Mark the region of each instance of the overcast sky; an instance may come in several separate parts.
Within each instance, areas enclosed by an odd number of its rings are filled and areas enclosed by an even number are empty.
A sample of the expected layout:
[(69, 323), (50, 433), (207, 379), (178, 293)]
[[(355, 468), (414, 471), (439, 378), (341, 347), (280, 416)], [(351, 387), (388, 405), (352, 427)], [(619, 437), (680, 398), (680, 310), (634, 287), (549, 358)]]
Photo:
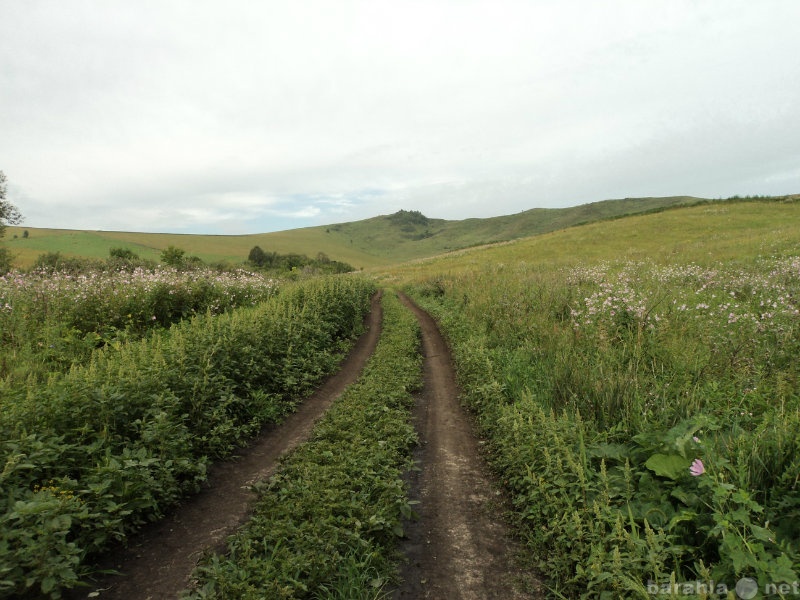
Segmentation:
[(210, 233), (253, 233), (354, 220), (410, 208), (445, 219), (494, 216), (537, 207), (559, 207), (618, 197), (682, 195), (725, 197), (732, 195), (800, 193), (800, 3), (796, 0), (552, 0), (354, 1), (0, 0), (0, 169), (7, 175), (9, 196), (33, 227)]

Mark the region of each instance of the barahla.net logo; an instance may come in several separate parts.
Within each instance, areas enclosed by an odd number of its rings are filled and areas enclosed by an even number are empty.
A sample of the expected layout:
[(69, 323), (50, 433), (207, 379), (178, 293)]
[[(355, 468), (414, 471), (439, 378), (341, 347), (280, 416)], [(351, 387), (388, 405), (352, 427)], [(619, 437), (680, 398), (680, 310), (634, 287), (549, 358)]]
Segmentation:
[[(712, 596), (727, 597), (731, 588), (728, 584), (711, 581), (698, 581), (679, 583), (671, 582), (659, 583), (652, 581), (648, 581), (647, 586), (648, 593), (653, 596), (664, 595), (678, 596), (682, 595), (691, 596)], [(733, 589), (736, 593), (736, 597), (742, 600), (750, 600), (756, 598), (761, 591), (764, 596), (778, 596), (782, 597), (793, 596), (800, 596), (800, 582), (782, 583), (767, 583), (762, 590), (755, 579), (748, 577), (744, 577), (737, 582)]]

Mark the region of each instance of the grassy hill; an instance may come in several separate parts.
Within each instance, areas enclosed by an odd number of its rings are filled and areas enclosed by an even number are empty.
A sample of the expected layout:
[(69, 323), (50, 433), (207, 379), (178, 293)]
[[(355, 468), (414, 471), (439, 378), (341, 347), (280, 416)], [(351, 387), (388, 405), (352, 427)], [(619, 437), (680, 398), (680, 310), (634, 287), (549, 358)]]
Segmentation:
[(257, 245), (266, 251), (307, 254), (312, 257), (322, 251), (332, 259), (346, 262), (357, 268), (380, 267), (472, 246), (515, 239), (550, 232), (584, 223), (661, 210), (673, 207), (709, 202), (695, 197), (680, 196), (676, 197), (609, 200), (559, 209), (538, 208), (511, 215), (481, 219), (449, 220), (429, 219), (411, 210), (353, 222), (251, 235), (207, 235), (90, 231), (9, 227), (4, 242), (16, 256), (16, 266), (29, 267), (41, 253), (60, 252), (66, 256), (105, 258), (113, 247), (129, 248), (143, 258), (158, 259), (161, 251), (172, 244), (208, 262), (226, 261), (236, 264), (244, 261), (252, 248)]
[(436, 276), (441, 273), (452, 274), (485, 270), (496, 271), (522, 264), (538, 269), (556, 272), (559, 268), (621, 260), (650, 260), (658, 263), (689, 262), (705, 265), (734, 261), (748, 261), (760, 257), (797, 256), (800, 252), (800, 196), (796, 195), (779, 200), (710, 202), (652, 214), (634, 215), (611, 221), (599, 221), (531, 237), (479, 248), (472, 248), (385, 268), (381, 271), (394, 279), (409, 280)]

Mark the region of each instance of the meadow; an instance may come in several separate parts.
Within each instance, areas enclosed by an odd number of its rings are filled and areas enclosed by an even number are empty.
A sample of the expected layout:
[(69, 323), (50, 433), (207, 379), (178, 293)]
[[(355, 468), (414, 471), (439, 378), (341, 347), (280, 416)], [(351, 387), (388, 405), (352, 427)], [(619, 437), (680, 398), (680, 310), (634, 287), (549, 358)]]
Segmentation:
[(532, 565), (545, 575), (552, 598), (716, 597), (743, 577), (756, 579), (760, 590), (790, 589), (800, 573), (800, 366), (796, 359), (800, 351), (800, 207), (797, 203), (732, 203), (684, 209), (575, 228), (478, 252), (466, 252), (401, 267), (385, 274), (388, 281), (402, 284), (440, 321), (454, 351), (464, 403), (474, 412), (490, 445), (491, 462), (513, 498), (514, 518), (527, 545)]

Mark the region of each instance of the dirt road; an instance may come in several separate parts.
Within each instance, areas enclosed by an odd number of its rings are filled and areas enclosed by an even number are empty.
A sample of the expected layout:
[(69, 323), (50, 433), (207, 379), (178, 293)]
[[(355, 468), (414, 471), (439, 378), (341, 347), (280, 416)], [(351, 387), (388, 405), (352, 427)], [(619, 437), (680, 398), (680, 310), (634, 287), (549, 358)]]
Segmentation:
[(173, 600), (190, 584), (190, 575), (201, 555), (209, 549), (221, 549), (227, 537), (246, 520), (254, 495), (249, 488), (251, 484), (272, 475), (279, 458), (308, 437), (314, 425), (337, 396), (357, 378), (378, 343), (382, 316), (380, 298), (377, 294), (372, 300), (371, 311), (366, 321), (367, 329), (336, 374), (331, 377), (291, 415), (281, 425), (270, 427), (235, 459), (213, 466), (210, 470), (207, 486), (196, 496), (189, 499), (165, 519), (147, 528), (130, 540), (128, 548), (112, 551), (100, 565), (102, 569), (114, 569), (122, 574), (103, 579), (79, 592), (73, 591), (64, 597), (71, 599), (92, 597), (107, 600)]
[(417, 459), (422, 470), (412, 477), (412, 493), (420, 503), (416, 508), (420, 518), (406, 525), (407, 538), (401, 546), (409, 562), (400, 572), (404, 582), (394, 595), (394, 599), (479, 600), (501, 599), (508, 600), (534, 597), (516, 590), (513, 583), (525, 580), (529, 586), (536, 586), (532, 575), (521, 572), (513, 566), (514, 545), (500, 516), (501, 496), (492, 484), (479, 450), (479, 444), (468, 417), (459, 403), (454, 371), (449, 351), (433, 319), (401, 294), (402, 301), (413, 310), (421, 325), (425, 359), (424, 388), (416, 410), (415, 419), (420, 441)]

